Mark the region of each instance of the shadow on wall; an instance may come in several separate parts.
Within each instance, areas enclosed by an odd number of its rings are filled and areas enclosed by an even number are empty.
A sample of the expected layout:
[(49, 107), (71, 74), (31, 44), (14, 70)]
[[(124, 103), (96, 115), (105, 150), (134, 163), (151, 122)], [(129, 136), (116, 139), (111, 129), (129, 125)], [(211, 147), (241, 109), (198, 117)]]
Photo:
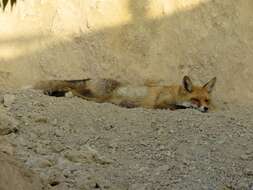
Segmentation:
[(0, 9), (1, 7), (4, 11), (8, 3), (10, 3), (12, 9), (13, 7), (17, 2), (17, 0), (1, 0), (0, 3)]
[[(243, 0), (233, 1), (229, 0), (217, 1), (206, 1), (189, 10), (184, 10), (158, 18), (148, 18), (147, 11), (150, 6), (146, 0), (129, 0), (129, 10), (132, 16), (131, 22), (120, 26), (106, 28), (78, 36), (69, 41), (55, 43), (35, 51), (28, 51), (24, 54), (14, 59), (2, 59), (0, 65), (0, 81), (3, 86), (11, 86), (16, 87), (43, 79), (74, 79), (90, 77), (109, 77), (134, 83), (140, 83), (147, 79), (153, 79), (161, 82), (178, 83), (185, 74), (191, 75), (194, 81), (204, 82), (214, 76), (218, 76), (218, 81), (215, 95), (227, 101), (248, 101), (253, 99), (253, 84), (249, 82), (253, 80), (253, 32), (253, 17), (251, 13), (253, 9), (253, 2), (249, 0)], [(8, 44), (31, 43), (43, 37), (39, 36), (8, 40)], [(0, 41), (0, 45), (7, 42)]]

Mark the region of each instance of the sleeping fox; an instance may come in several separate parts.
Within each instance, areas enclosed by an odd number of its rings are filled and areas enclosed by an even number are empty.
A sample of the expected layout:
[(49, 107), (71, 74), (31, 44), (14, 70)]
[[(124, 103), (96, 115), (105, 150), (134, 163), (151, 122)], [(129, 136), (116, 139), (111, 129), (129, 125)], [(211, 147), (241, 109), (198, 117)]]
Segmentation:
[(95, 79), (73, 80), (56, 80), (42, 81), (36, 84), (33, 88), (43, 90), (44, 93), (51, 96), (65, 96), (66, 93), (70, 92), (74, 95), (85, 99), (101, 103), (103, 102), (107, 102), (128, 108), (133, 108), (138, 107), (158, 109), (169, 109), (173, 110), (181, 108), (191, 108), (196, 109), (202, 112), (207, 112), (212, 107), (211, 100), (211, 94), (216, 82), (216, 77), (215, 77), (202, 86), (194, 86), (189, 76), (184, 76), (181, 85), (158, 85), (154, 83), (145, 84), (140, 86), (133, 86), (129, 84), (124, 84), (112, 79)]

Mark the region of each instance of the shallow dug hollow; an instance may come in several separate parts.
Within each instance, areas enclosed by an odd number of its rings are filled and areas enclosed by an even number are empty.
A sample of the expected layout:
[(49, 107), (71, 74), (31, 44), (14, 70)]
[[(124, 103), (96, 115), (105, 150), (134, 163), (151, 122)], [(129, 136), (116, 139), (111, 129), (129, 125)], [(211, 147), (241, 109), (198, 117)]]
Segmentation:
[(213, 113), (202, 113), (190, 109), (174, 111), (165, 110), (129, 109), (122, 108), (109, 104), (98, 104), (75, 97), (51, 97), (44, 95), (38, 91), (28, 90), (26, 91), (18, 91), (2, 92), (1, 96), (4, 97), (4, 103), (0, 107), (1, 112), (5, 114), (5, 119), (1, 119), (1, 126), (11, 128), (8, 133), (3, 133), (2, 138), (13, 147), (13, 155), (22, 162), (25, 167), (37, 172), (46, 183), (45, 188), (64, 190), (88, 190), (93, 189), (126, 190), (169, 190), (253, 190), (253, 107), (229, 105)]

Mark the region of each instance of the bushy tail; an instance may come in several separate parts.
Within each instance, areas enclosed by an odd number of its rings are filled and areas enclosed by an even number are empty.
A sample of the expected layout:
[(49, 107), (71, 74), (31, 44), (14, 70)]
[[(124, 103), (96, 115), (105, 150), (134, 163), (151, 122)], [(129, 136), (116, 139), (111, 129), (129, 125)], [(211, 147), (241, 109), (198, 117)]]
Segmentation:
[(66, 93), (73, 90), (81, 89), (85, 89), (86, 87), (86, 82), (90, 80), (91, 79), (85, 79), (81, 80), (50, 80), (40, 81), (36, 83), (33, 85), (28, 85), (21, 88), (21, 89), (25, 90), (30, 89), (42, 90), (44, 94), (46, 94), (52, 96), (65, 96), (65, 92)]

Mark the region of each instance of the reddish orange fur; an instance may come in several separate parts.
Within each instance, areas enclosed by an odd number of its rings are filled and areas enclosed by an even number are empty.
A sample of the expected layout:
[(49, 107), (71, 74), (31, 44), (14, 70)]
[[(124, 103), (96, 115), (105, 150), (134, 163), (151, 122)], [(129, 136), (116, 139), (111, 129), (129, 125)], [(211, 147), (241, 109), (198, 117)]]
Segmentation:
[(158, 85), (154, 83), (150, 84), (145, 84), (142, 86), (133, 86), (126, 84), (122, 84), (115, 80), (111, 79), (103, 79), (93, 80), (89, 79), (72, 81), (46, 81), (38, 83), (34, 88), (41, 89), (46, 93), (50, 95), (50, 93), (63, 91), (66, 92), (71, 91), (75, 95), (85, 99), (94, 101), (99, 102), (109, 102), (121, 106), (129, 108), (135, 107), (139, 107), (159, 109), (172, 109), (172, 110), (183, 107), (188, 108), (194, 108), (199, 110), (205, 113), (211, 106), (211, 93), (216, 81), (215, 77), (203, 86), (194, 86), (191, 81), (189, 77), (185, 76), (183, 80), (183, 85)]

